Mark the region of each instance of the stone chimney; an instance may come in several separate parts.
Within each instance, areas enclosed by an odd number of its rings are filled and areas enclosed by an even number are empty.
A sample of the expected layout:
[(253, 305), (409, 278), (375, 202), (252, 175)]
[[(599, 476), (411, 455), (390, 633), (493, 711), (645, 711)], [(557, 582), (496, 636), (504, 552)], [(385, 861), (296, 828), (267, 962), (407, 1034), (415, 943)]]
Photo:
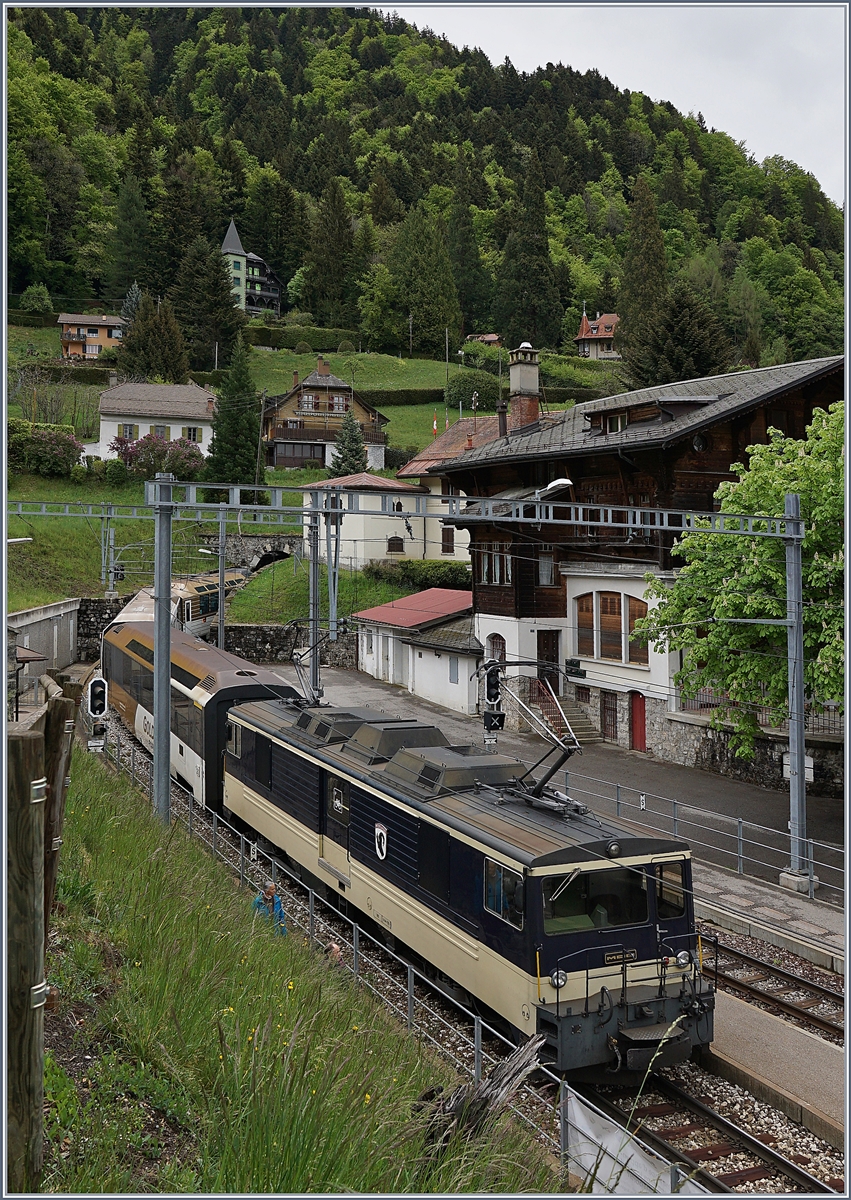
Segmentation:
[(510, 398), (509, 402), (508, 429), (513, 430), (534, 424), (539, 418), (540, 385), (539, 380), (539, 352), (533, 349), (530, 343), (524, 341), (519, 348), (510, 352), (509, 365)]
[(320, 355), (317, 361), (317, 373), (321, 376), (330, 376), (330, 367)]
[(293, 388), (297, 387), (299, 383), (299, 374), (296, 369), (293, 373)]

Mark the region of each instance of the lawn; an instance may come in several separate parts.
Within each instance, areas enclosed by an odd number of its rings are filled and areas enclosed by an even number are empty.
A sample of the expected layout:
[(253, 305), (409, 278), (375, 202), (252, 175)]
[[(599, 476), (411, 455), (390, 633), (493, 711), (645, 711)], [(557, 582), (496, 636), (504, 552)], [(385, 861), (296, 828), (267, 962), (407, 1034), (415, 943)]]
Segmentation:
[[(40, 359), (57, 359), (60, 355), (59, 326), (47, 328), (7, 325), (7, 364), (11, 367), (25, 364)], [(34, 356), (28, 353), (30, 346), (34, 351)]]
[(274, 937), (266, 924), (251, 917), (253, 895), (176, 825), (165, 829), (143, 796), (109, 771), (97, 756), (74, 751), (46, 975), (58, 988), (58, 1008), (46, 1013), (44, 1193), (160, 1194), (550, 1193), (556, 1180), (547, 1154), (506, 1117), (492, 1121), (471, 1143), (452, 1141), (442, 1155), (429, 1155), (413, 1103), (427, 1087), (455, 1087), (454, 1074), (344, 971), (334, 971), (291, 920), (288, 937)]
[[(287, 559), (273, 564), (261, 571), (233, 596), (228, 608), (227, 621), (234, 624), (284, 624), (292, 620), (307, 620), (309, 596), (308, 565), (306, 560)], [(343, 617), (412, 594), (418, 587), (405, 588), (383, 581), (366, 578), (361, 572), (341, 569), (338, 594), (338, 616)], [(321, 565), (320, 598), (320, 611), (323, 619), (328, 617), (327, 568)]]
[[(445, 388), (446, 368), (445, 362), (422, 359), (404, 359), (376, 353), (356, 353), (352, 355), (322, 354), (323, 359), (329, 364), (331, 373), (352, 384), (354, 367), (354, 389)], [(297, 355), (287, 350), (269, 350), (253, 347), (250, 358), (252, 376), (258, 389), (266, 388), (269, 396), (287, 393), (292, 388), (294, 370), (302, 380), (316, 368), (318, 353)], [(458, 370), (457, 366), (451, 365), (449, 370)]]

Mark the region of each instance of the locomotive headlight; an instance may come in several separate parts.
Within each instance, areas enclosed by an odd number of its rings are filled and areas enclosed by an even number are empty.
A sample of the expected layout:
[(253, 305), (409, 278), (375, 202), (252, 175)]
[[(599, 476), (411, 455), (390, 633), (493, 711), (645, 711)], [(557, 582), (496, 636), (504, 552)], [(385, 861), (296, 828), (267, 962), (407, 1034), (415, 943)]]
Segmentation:
[(567, 973), (561, 969), (555, 969), (550, 973), (549, 980), (554, 989), (559, 990), (565, 987), (567, 980)]
[(676, 963), (679, 968), (684, 969), (690, 966), (692, 961), (690, 952), (687, 950), (681, 950), (676, 957)]
[(608, 842), (606, 848), (606, 852), (609, 857), (618, 857), (621, 853), (621, 846), (619, 842), (615, 840)]

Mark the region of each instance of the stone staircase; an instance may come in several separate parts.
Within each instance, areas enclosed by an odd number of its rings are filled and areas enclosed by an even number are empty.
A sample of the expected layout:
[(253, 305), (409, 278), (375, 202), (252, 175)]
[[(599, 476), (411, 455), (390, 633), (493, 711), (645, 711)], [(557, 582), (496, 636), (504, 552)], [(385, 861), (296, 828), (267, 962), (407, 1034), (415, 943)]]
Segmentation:
[[(560, 696), (558, 702), (580, 746), (604, 741), (601, 733), (575, 702)], [(543, 685), (535, 680), (529, 705), (560, 738), (566, 732), (562, 718), (557, 706)]]

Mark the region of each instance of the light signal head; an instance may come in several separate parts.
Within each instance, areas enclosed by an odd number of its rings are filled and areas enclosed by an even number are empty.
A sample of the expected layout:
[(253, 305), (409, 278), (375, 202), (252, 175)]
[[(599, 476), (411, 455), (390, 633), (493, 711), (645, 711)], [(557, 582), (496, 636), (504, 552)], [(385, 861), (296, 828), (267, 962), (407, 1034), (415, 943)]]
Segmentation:
[(98, 717), (105, 715), (108, 701), (108, 686), (106, 680), (97, 676), (88, 683), (88, 711), (91, 716)]

